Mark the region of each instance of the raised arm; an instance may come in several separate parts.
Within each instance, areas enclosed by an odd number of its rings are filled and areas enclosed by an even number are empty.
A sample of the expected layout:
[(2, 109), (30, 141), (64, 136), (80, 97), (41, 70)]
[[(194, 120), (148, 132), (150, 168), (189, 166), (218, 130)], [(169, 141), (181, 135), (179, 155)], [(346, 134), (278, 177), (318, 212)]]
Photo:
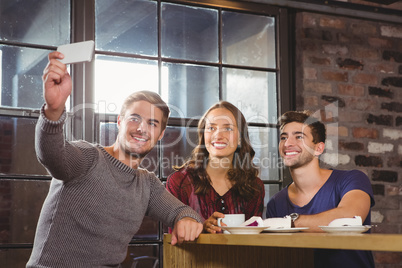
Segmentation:
[(44, 110), (45, 115), (49, 120), (53, 121), (57, 121), (60, 117), (64, 111), (65, 105), (67, 99), (71, 93), (72, 89), (72, 83), (71, 78), (67, 70), (67, 66), (58, 60), (64, 58), (64, 56), (62, 53), (55, 51), (48, 55), (49, 62), (44, 70), (42, 78), (43, 82), (43, 94), (46, 104)]
[(43, 72), (43, 94), (45, 102), (36, 126), (35, 141), (35, 148), (38, 159), (42, 165), (46, 167), (50, 174), (55, 178), (66, 181), (85, 175), (86, 171), (90, 169), (93, 163), (87, 159), (95, 159), (96, 155), (96, 150), (90, 145), (86, 143), (74, 143), (66, 141), (63, 132), (64, 122), (66, 118), (65, 107), (66, 101), (72, 90), (72, 83), (71, 78), (67, 71), (66, 65), (57, 60), (63, 58), (62, 54), (58, 52), (53, 52), (48, 55), (49, 61)]

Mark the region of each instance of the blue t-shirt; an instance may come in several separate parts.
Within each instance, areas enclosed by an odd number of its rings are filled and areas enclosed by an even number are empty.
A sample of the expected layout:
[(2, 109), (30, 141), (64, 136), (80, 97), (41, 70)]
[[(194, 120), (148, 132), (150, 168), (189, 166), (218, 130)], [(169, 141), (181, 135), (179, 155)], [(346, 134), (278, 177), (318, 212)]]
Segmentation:
[[(370, 196), (372, 208), (375, 203), (371, 184), (368, 178), (363, 172), (356, 170), (347, 171), (333, 170), (332, 174), (308, 204), (302, 207), (297, 206), (290, 201), (288, 194), (288, 186), (273, 196), (267, 205), (266, 218), (277, 217), (283, 217), (292, 213), (297, 213), (307, 215), (320, 213), (337, 207), (343, 196), (348, 192), (352, 190), (361, 190), (365, 192)], [(367, 268), (374, 267), (374, 260), (371, 251), (343, 250), (315, 249), (315, 267), (335, 268), (339, 267), (352, 268)], [(371, 225), (371, 213), (370, 211), (363, 224), (366, 225)]]

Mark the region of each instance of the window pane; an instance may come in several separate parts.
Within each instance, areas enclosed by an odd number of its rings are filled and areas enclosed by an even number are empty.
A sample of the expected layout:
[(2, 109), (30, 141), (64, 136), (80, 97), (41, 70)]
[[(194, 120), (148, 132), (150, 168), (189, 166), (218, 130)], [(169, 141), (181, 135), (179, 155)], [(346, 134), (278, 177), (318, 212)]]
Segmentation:
[(36, 155), (34, 147), (34, 138), (36, 119), (12, 117), (6, 116), (0, 116), (0, 174), (30, 175), (49, 175), (43, 167), (38, 161)]
[(163, 66), (167, 68), (168, 70), (162, 73), (162, 96), (168, 93), (168, 102), (171, 109), (171, 117), (192, 117), (196, 116), (200, 117), (210, 106), (219, 100), (219, 82), (218, 67), (211, 67), (191, 65), (181, 64), (173, 64), (165, 63)]
[(249, 133), (251, 145), (256, 153), (253, 162), (259, 167), (260, 173), (260, 178), (265, 181), (268, 180), (279, 180), (279, 169), (280, 165), (278, 161), (278, 144), (277, 129), (273, 128), (257, 127), (249, 127)]
[(47, 56), (50, 51), (37, 49), (16, 47), (14, 46), (4, 46), (0, 45), (0, 81), (1, 87), (0, 102), (0, 106), (21, 107), (39, 109), (44, 102), (42, 95), (42, 77), (43, 71), (47, 63)]
[[(101, 122), (99, 127), (100, 131), (99, 136), (99, 143), (104, 146), (111, 146), (115, 142), (118, 135), (118, 130), (117, 123), (111, 122)], [(153, 172), (158, 176), (159, 176), (159, 170), (158, 151), (158, 147), (160, 146), (155, 146), (147, 155), (142, 161), (140, 167), (143, 168), (147, 169), (148, 171)]]
[(273, 73), (249, 70), (223, 68), (223, 98), (237, 106), (243, 113), (247, 121), (247, 122), (266, 123), (271, 123), (276, 124), (277, 120), (277, 103), (276, 80), (276, 74)]
[(129, 245), (126, 258), (122, 264), (121, 262), (121, 268), (131, 268), (136, 267), (141, 268), (157, 268), (161, 267), (162, 263), (162, 259), (159, 259), (160, 255), (160, 248), (159, 244), (156, 243), (152, 244), (131, 244)]
[[(0, 243), (3, 244), (33, 243), (38, 219), (44, 201), (49, 189), (50, 181), (11, 179), (2, 179), (0, 182), (0, 190), (1, 192), (0, 205), (2, 212), (0, 228)], [(16, 266), (8, 266), (12, 268)]]
[(174, 4), (162, 3), (162, 39), (161, 43), (162, 53), (162, 57), (213, 62), (218, 62), (218, 14), (217, 10), (179, 5)]
[(34, 1), (30, 0), (22, 0), (18, 1), (12, 0), (2, 0), (0, 3), (0, 16), (1, 20), (0, 29), (0, 40), (15, 41), (26, 43), (31, 43), (43, 45), (57, 46), (63, 44), (70, 43), (70, 1), (62, 0), (38, 0)]
[(180, 166), (185, 163), (190, 156), (192, 151), (198, 143), (198, 136), (196, 127), (168, 127), (165, 132), (161, 145), (162, 151), (162, 177), (165, 178), (174, 172), (173, 166)]
[(160, 232), (159, 228), (160, 226), (159, 221), (156, 220), (148, 216), (145, 216), (139, 230), (137, 232), (134, 236), (132, 240), (132, 242), (144, 240), (159, 240), (160, 238)]
[(275, 45), (276, 41), (275, 34), (275, 19), (270, 17), (222, 11), (223, 28), (222, 41), (222, 57), (223, 63), (256, 67), (275, 68), (276, 64), (275, 55)]
[(265, 189), (264, 205), (263, 218), (266, 218), (266, 206), (268, 202), (273, 196), (275, 194), (281, 190), (281, 189), (279, 186), (279, 184), (266, 184), (264, 185)]
[(157, 34), (157, 1), (138, 0), (134, 1), (116, 0), (95, 0), (96, 45), (97, 50), (102, 50), (145, 55), (156, 56), (158, 43)]
[(96, 111), (100, 113), (107, 113), (118, 114), (124, 99), (132, 93), (142, 90), (147, 90), (155, 92), (158, 92), (158, 66), (156, 61), (107, 56), (98, 56), (96, 58), (95, 67), (96, 71), (95, 76), (95, 93)]
[(30, 248), (26, 249), (22, 248), (9, 248), (7, 249), (1, 249), (0, 252), (0, 263), (1, 263), (3, 267), (25, 267), (28, 261), (31, 254), (32, 249)]

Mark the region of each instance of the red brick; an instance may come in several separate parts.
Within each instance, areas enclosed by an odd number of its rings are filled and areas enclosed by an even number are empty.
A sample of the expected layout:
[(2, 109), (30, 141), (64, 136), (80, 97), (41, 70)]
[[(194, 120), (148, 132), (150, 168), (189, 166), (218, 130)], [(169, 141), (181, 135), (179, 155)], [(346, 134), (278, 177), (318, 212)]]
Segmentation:
[(383, 79), (382, 78), (381, 84), (384, 85), (389, 86), (389, 85), (402, 88), (402, 78), (398, 77), (387, 77)]
[(382, 48), (391, 48), (393, 45), (392, 41), (387, 39), (384, 39), (375, 37), (371, 37), (367, 39), (371, 47)]
[(402, 38), (402, 31), (401, 27), (387, 26), (381, 26), (380, 31), (381, 29), (381, 35), (383, 36), (399, 38)]
[(355, 151), (362, 151), (364, 148), (364, 144), (360, 142), (350, 142), (340, 141), (339, 143), (339, 147), (342, 149), (350, 150)]
[(363, 48), (359, 46), (359, 47), (354, 48), (351, 52), (352, 56), (356, 58), (361, 58), (366, 60), (377, 60), (381, 58), (381, 54), (379, 53), (378, 49)]
[(339, 111), (338, 117), (340, 122), (362, 122), (363, 118), (363, 116), (361, 113), (357, 112), (351, 112), (348, 110), (346, 111)]
[(323, 45), (324, 54), (325, 53), (329, 54), (342, 55), (340, 56), (345, 55), (349, 52), (348, 47), (339, 45)]
[(387, 165), (390, 167), (402, 167), (402, 157), (397, 156), (395, 157), (389, 157), (388, 160)]
[(386, 190), (387, 197), (388, 196), (398, 196), (400, 192), (400, 187), (398, 186), (391, 185), (387, 185)]
[(351, 24), (350, 28), (352, 33), (356, 35), (369, 35), (374, 36), (372, 35), (377, 35), (377, 28), (376, 26), (369, 23), (366, 22), (368, 21), (362, 21), (362, 23), (355, 23)]
[(359, 97), (364, 95), (364, 87), (359, 85), (343, 84), (339, 84), (338, 87), (338, 93), (342, 95), (359, 96)]
[(311, 27), (312, 26), (316, 26), (317, 24), (316, 18), (315, 18), (309, 14), (307, 13), (303, 13), (303, 26)]
[(317, 70), (314, 68), (309, 68), (307, 67), (303, 69), (304, 73), (304, 78), (307, 79), (316, 80), (317, 78)]
[(398, 173), (394, 171), (384, 170), (373, 170), (373, 172), (371, 178), (374, 181), (381, 181), (386, 182), (393, 183), (397, 182), (398, 178)]
[(334, 126), (328, 125), (327, 128), (327, 135), (330, 136), (336, 136), (347, 137), (348, 135), (348, 128), (343, 126), (336, 127)]
[(338, 29), (343, 29), (345, 28), (345, 24), (344, 20), (339, 19), (335, 19), (328, 17), (324, 17), (320, 19), (319, 23), (321, 27), (326, 27)]
[(320, 49), (318, 47), (317, 44), (313, 43), (310, 41), (302, 41), (301, 44), (301, 50), (304, 51), (308, 51), (315, 52)]
[(305, 82), (304, 85), (304, 90), (307, 91), (311, 91), (321, 93), (332, 93), (332, 88), (331, 84), (327, 83), (315, 82)]
[(313, 64), (329, 66), (331, 64), (331, 60), (328, 58), (321, 58), (313, 56), (311, 57), (309, 57), (308, 60)]
[(355, 97), (357, 98), (346, 99), (347, 105), (346, 103), (346, 107), (349, 107), (350, 109), (363, 111), (372, 110), (377, 110), (379, 109), (377, 100), (372, 98), (367, 98)]
[(344, 59), (342, 58), (338, 58), (336, 62), (338, 66), (342, 69), (349, 70), (363, 70), (364, 64), (360, 61), (348, 58)]
[(368, 64), (365, 66), (367, 71), (369, 72), (378, 73), (392, 74), (396, 73), (395, 69), (395, 65), (393, 64), (377, 62), (377, 63)]
[(317, 96), (308, 96), (304, 97), (304, 105), (308, 107), (314, 107), (318, 106), (318, 100)]
[(360, 44), (366, 44), (367, 41), (361, 37), (347, 32), (338, 32), (336, 35), (337, 39), (340, 43), (344, 43), (355, 44), (355, 45)]
[(353, 137), (356, 138), (365, 138), (378, 139), (379, 133), (378, 135), (378, 130), (374, 129), (362, 128), (354, 128), (353, 131)]
[(342, 73), (330, 71), (325, 71), (321, 73), (324, 79), (332, 81), (336, 81), (347, 82), (348, 80), (348, 73)]
[(355, 163), (357, 166), (372, 167), (383, 167), (383, 161), (381, 157), (375, 156), (358, 155), (356, 156), (355, 157)]
[(356, 83), (366, 85), (377, 85), (378, 83), (378, 79), (377, 75), (371, 74), (370, 74), (358, 73), (360, 74), (356, 74), (353, 78), (353, 82)]

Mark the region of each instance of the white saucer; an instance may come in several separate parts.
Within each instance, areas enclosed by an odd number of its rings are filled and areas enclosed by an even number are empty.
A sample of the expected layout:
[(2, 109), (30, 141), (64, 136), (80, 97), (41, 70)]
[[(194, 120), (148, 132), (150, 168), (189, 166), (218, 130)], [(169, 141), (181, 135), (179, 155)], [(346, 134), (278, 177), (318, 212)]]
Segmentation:
[(232, 234), (258, 234), (263, 231), (267, 227), (250, 226), (234, 227), (221, 226), (222, 230), (225, 230)]
[(264, 232), (276, 232), (280, 233), (285, 232), (285, 233), (290, 232), (290, 233), (295, 232), (300, 232), (298, 231), (309, 229), (308, 227), (296, 227), (294, 228), (268, 228), (264, 229)]
[(364, 225), (362, 226), (342, 226), (338, 227), (328, 226), (319, 226), (323, 231), (331, 233), (362, 233), (370, 229), (372, 227), (368, 225)]

